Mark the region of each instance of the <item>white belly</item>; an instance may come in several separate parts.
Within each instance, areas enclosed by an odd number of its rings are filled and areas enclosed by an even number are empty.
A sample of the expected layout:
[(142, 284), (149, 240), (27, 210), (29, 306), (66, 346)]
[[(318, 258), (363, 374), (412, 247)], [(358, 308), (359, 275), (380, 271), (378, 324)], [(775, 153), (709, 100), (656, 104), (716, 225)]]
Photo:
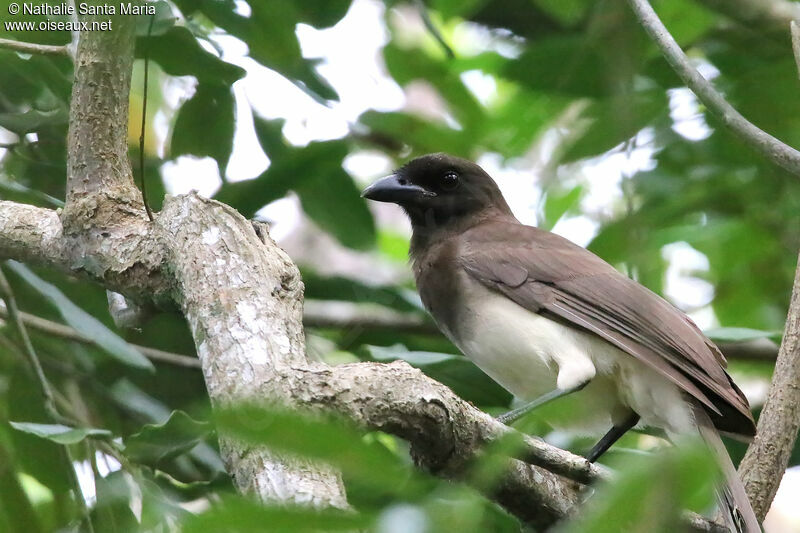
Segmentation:
[(631, 408), (640, 415), (642, 425), (658, 427), (677, 433), (690, 432), (694, 426), (690, 411), (678, 387), (633, 357), (590, 333), (569, 327), (527, 310), (499, 294), (474, 283), (465, 303), (468, 309), (458, 338), (453, 340), (466, 356), (495, 381), (522, 400), (529, 401), (557, 388), (568, 389), (590, 380), (584, 389), (571, 395), (582, 413), (572, 421), (551, 420), (555, 426), (567, 426), (593, 433), (603, 433), (627, 416)]

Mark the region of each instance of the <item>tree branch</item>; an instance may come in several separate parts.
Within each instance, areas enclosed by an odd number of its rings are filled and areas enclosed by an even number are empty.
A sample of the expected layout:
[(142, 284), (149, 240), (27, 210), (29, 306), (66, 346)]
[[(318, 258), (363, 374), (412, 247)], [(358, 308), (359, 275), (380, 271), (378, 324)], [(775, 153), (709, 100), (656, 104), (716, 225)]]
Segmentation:
[(800, 6), (795, 2), (784, 0), (699, 0), (705, 5), (743, 24), (748, 25), (783, 27), (792, 20), (800, 19)]
[(783, 338), (779, 351), (768, 396), (758, 421), (757, 434), (740, 465), (740, 472), (748, 495), (759, 520), (763, 520), (767, 513), (786, 469), (800, 428), (800, 257), (799, 259)]
[(0, 200), (0, 258), (11, 258), (60, 270), (64, 270), (69, 261), (69, 256), (63, 245), (62, 227), (56, 211), (13, 202)]
[(5, 313), (17, 331), (20, 338), (29, 364), (40, 386), (45, 410), (55, 423), (64, 423), (56, 407), (51, 387), (45, 375), (38, 357), (36, 353), (19, 312), (12, 289), (0, 267), (0, 298), (4, 303), (4, 309)]
[[(259, 239), (248, 222), (226, 205), (192, 195), (168, 199), (144, 240), (163, 243), (174, 279), (170, 284), (158, 279), (168, 274), (159, 267), (146, 276), (154, 286), (171, 285), (192, 329), (212, 401), (216, 404), (234, 401), (270, 398), (285, 405), (324, 408), (350, 417), (363, 426), (390, 432), (410, 441), (418, 464), (443, 478), (465, 480), (470, 463), (487, 443), (512, 435), (520, 439), (521, 447), (498, 485), (486, 493), (528, 524), (544, 527), (564, 517), (580, 499), (580, 487), (567, 477), (584, 483), (608, 478), (605, 469), (534, 438), (520, 435), (456, 396), (452, 391), (402, 362), (390, 364), (363, 363), (334, 367), (309, 363), (304, 357), (300, 319), (301, 286), (297, 271), (282, 251), (269, 238)], [(264, 499), (323, 503), (319, 486), (338, 481), (322, 469), (321, 478), (297, 479), (283, 461), (249, 451), (223, 439), (223, 452), (229, 470), (242, 490), (254, 492)], [(140, 277), (137, 272), (118, 276), (115, 286), (123, 292)], [(140, 250), (129, 248), (117, 251), (117, 261), (135, 262)], [(699, 531), (716, 531), (714, 524), (695, 516), (690, 522)], [(107, 261), (100, 255), (93, 259), (101, 265)], [(320, 472), (318, 465), (305, 466), (313, 472)]]
[[(141, 195), (135, 185), (127, 153), (128, 104), (134, 49), (135, 17), (114, 16), (111, 32), (82, 32), (78, 41), (68, 137), (66, 202), (61, 217), (63, 239), (58, 248), (70, 259), (68, 268), (134, 300), (147, 302), (149, 289), (138, 290), (130, 283), (134, 280), (161, 293), (154, 301), (179, 303), (193, 331), (212, 405), (249, 399), (253, 381), (272, 378), (272, 366), (284, 358), (300, 365), (305, 356), (301, 321), (291, 313), (300, 310), (300, 301), (289, 292), (287, 308), (270, 292), (284, 282), (299, 285), (295, 274), (275, 263), (284, 260), (260, 247), (257, 255), (246, 247), (260, 244), (251, 226), (230, 208), (206, 208), (208, 201), (192, 196), (165, 203), (163, 214), (151, 224), (146, 215)], [(252, 492), (264, 501), (306, 503), (322, 506), (347, 507), (344, 490), (338, 475), (327, 467), (293, 457), (282, 457), (264, 450), (254, 450), (221, 436), (222, 457), (238, 488)], [(237, 247), (251, 262), (231, 253)], [(228, 239), (211, 246), (216, 237)], [(219, 257), (226, 266), (214, 264)], [(219, 248), (226, 250), (223, 260)]]
[(758, 128), (736, 111), (693, 66), (658, 17), (647, 0), (628, 0), (639, 22), (654, 41), (672, 68), (697, 97), (720, 122), (749, 146), (760, 153), (769, 160), (800, 177), (800, 152)]
[[(309, 366), (282, 375), (282, 387), (291, 393), (296, 406), (320, 409), (349, 417), (361, 426), (388, 432), (409, 441), (417, 465), (438, 476), (455, 480), (465, 480), (471, 465), (488, 442), (513, 431), (458, 397), (451, 390), (403, 362), (395, 362), (390, 364), (360, 363), (331, 367), (321, 365)], [(507, 472), (489, 495), (518, 517), (537, 528), (545, 528), (564, 516), (579, 500), (579, 487), (546, 470), (517, 461), (511, 461)], [(585, 473), (588, 462), (542, 443), (567, 463), (580, 462)], [(261, 385), (261, 396), (274, 386), (270, 383)], [(600, 469), (595, 467), (590, 470), (599, 476)]]
[[(779, 351), (767, 401), (759, 419), (756, 436), (740, 466), (740, 474), (759, 521), (763, 521), (774, 497), (786, 468), (800, 427), (800, 264), (798, 266), (783, 339)], [(646, 0), (629, 0), (631, 7), (644, 28), (656, 43), (673, 69), (714, 115), (743, 140), (770, 160), (796, 175), (800, 176), (800, 153), (756, 127), (742, 116), (690, 65), (688, 60)], [(792, 25), (793, 39), (797, 41), (797, 29)]]
[(796, 66), (798, 71), (798, 77), (800, 77), (800, 28), (795, 20), (790, 21), (790, 30), (792, 45), (793, 54), (795, 59)]
[[(21, 311), (17, 313), (22, 323), (29, 328), (53, 336), (86, 344), (95, 345), (94, 340), (87, 337), (71, 327)], [(132, 347), (140, 352), (148, 358), (154, 361), (190, 368), (200, 368), (200, 363), (197, 358), (185, 355), (168, 352), (145, 346), (131, 344)], [(0, 306), (0, 317), (5, 318), (10, 317), (7, 308)]]
[[(144, 226), (147, 221), (140, 192), (135, 185), (128, 156), (127, 130), (130, 85), (135, 37), (135, 17), (117, 15), (112, 17), (113, 32), (84, 31), (80, 33), (75, 60), (73, 88), (70, 107), (68, 139), (66, 202), (61, 218), (66, 234), (73, 235), (88, 232), (94, 227), (110, 227), (130, 225)], [(83, 245), (99, 245), (104, 239), (83, 239)], [(93, 17), (82, 18), (91, 24)]]
[[(39, 359), (19, 314), (13, 292), (1, 268), (0, 269), (0, 296), (5, 304), (10, 320), (14, 325), (22, 341), (24, 352), (39, 384), (44, 402), (45, 411), (54, 423), (60, 423), (71, 422), (61, 415), (56, 407), (52, 388), (44, 373)], [(73, 457), (68, 445), (64, 443), (61, 447), (66, 468), (69, 473), (73, 493), (78, 507), (81, 513), (81, 518), (84, 528), (91, 533), (93, 528), (88, 509), (80, 485)]]
[[(312, 328), (328, 328), (361, 331), (388, 331), (424, 335), (441, 336), (441, 332), (431, 321), (418, 314), (399, 312), (379, 306), (368, 306), (349, 302), (306, 300), (304, 312), (304, 326)], [(757, 361), (774, 362), (777, 355), (777, 345), (769, 339), (757, 339), (752, 341), (719, 343), (718, 346), (726, 358)]]
[[(192, 332), (212, 405), (267, 399), (289, 406), (304, 406), (336, 410), (369, 427), (382, 429), (410, 440), (416, 461), (437, 475), (451, 479), (466, 479), (472, 460), (486, 443), (513, 434), (524, 443), (519, 457), (585, 481), (604, 477), (604, 469), (535, 439), (522, 437), (454, 395), (449, 389), (403, 363), (386, 364), (362, 363), (332, 368), (306, 361), (302, 320), (302, 285), (296, 267), (267, 235), (257, 235), (251, 224), (229, 206), (194, 195), (168, 198), (152, 224), (148, 222), (127, 161), (127, 105), (133, 37), (130, 21), (115, 20), (113, 33), (83, 32), (78, 46), (68, 142), (67, 200), (59, 221), (53, 212), (4, 202), (0, 206), (0, 254), (44, 264), (91, 279), (134, 300), (171, 301), (180, 305)], [(348, 505), (339, 475), (322, 465), (245, 446), (221, 436), (222, 457), (237, 487), (266, 501), (341, 507)], [(488, 494), (524, 521), (543, 529), (565, 516), (580, 501), (580, 485), (548, 470), (511, 459), (508, 471)]]
[[(306, 300), (304, 309), (303, 322), (306, 327), (370, 330), (388, 330), (399, 332), (433, 335), (440, 334), (433, 324), (415, 315), (389, 311), (385, 314), (381, 313), (364, 313), (357, 304), (343, 303), (343, 307), (325, 302)], [(771, 341), (763, 339), (753, 341), (724, 343), (718, 345), (726, 358), (757, 361), (774, 362), (777, 354), (777, 346)], [(20, 310), (19, 315), (25, 327), (53, 336), (94, 346), (94, 341), (70, 327)], [(190, 368), (201, 368), (200, 361), (194, 356), (169, 352), (146, 346), (129, 344), (148, 358), (154, 361)], [(0, 318), (8, 318), (8, 310), (0, 305)], [(339, 315), (338, 311), (344, 311), (344, 316)]]
[(69, 55), (69, 45), (48, 45), (24, 42), (10, 39), (0, 38), (0, 48), (2, 48), (24, 53), (35, 54), (42, 54)]
[(434, 324), (421, 315), (399, 312), (380, 306), (367, 306), (348, 302), (307, 300), (304, 307), (304, 323), (306, 327), (371, 331), (376, 330), (390, 330), (396, 332), (441, 336), (441, 334)]

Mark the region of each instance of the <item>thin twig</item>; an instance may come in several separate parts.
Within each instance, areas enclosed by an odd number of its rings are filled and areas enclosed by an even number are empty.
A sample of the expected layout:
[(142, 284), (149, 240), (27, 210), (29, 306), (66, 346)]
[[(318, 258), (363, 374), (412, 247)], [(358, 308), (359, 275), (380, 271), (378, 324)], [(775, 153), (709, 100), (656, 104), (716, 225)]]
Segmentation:
[(638, 20), (657, 45), (672, 68), (697, 97), (717, 119), (742, 140), (769, 160), (800, 177), (800, 152), (760, 129), (750, 122), (731, 106), (697, 70), (690, 64), (689, 60), (658, 17), (647, 0), (628, 0)]
[[(101, 451), (105, 454), (115, 458), (120, 464), (122, 468), (131, 474), (137, 476), (141, 474), (141, 469), (137, 466), (129, 461), (127, 457), (111, 442), (107, 440), (90, 436), (86, 440), (91, 442), (96, 449)], [(57, 390), (54, 390), (55, 401), (61, 410), (66, 413), (75, 421), (74, 425), (80, 425), (90, 427), (93, 425), (86, 414), (78, 411), (73, 402)]]
[[(310, 328), (350, 329), (362, 331), (390, 330), (403, 333), (423, 335), (440, 335), (436, 326), (424, 318), (414, 314), (389, 311), (384, 312), (356, 310), (357, 305), (345, 304), (335, 310), (326, 303), (315, 301), (307, 301), (303, 319), (304, 325)], [(722, 343), (718, 345), (727, 359), (773, 362), (777, 354), (777, 346), (770, 341), (760, 341)], [(19, 315), (23, 323), (30, 328), (54, 336), (86, 344), (95, 344), (92, 340), (70, 327), (20, 310)], [(196, 357), (161, 350), (141, 345), (130, 344), (150, 360), (190, 368), (200, 368), (200, 362)], [(0, 304), (0, 318), (8, 318), (8, 311)]]
[(451, 47), (447, 43), (436, 26), (431, 19), (424, 0), (416, 0), (416, 4), (421, 18), (426, 28), (443, 49), (450, 60), (456, 57)]
[[(43, 397), (45, 410), (52, 420), (56, 423), (72, 425), (72, 421), (61, 415), (56, 407), (52, 388), (45, 375), (40, 362), (19, 313), (13, 291), (0, 267), (0, 296), (4, 302), (10, 319), (22, 341), (25, 355), (35, 374)], [(62, 449), (73, 486), (76, 502), (80, 510), (85, 529), (91, 533), (93, 529), (90, 517), (75, 468), (75, 462), (68, 445), (62, 445)]]
[(52, 54), (69, 56), (69, 50), (68, 45), (46, 45), (13, 40), (11, 39), (0, 38), (0, 48), (10, 49), (18, 52), (34, 54)]
[[(585, 458), (553, 446), (539, 439), (523, 434), (522, 445), (512, 456), (526, 463), (542, 467), (547, 470), (583, 484), (602, 482), (609, 482), (613, 476), (613, 471), (602, 465), (588, 462)], [(698, 514), (690, 512), (683, 512), (683, 521), (692, 531), (714, 533), (725, 533), (725, 528), (719, 524)], [(500, 430), (497, 438), (501, 438), (506, 432), (513, 433), (515, 429)]]
[(784, 333), (766, 402), (759, 418), (756, 437), (750, 446), (740, 466), (740, 473), (757, 517), (763, 520), (773, 500), (789, 461), (800, 426), (800, 257), (798, 257), (798, 264)]
[[(154, 219), (147, 197), (145, 180), (144, 163), (145, 138), (147, 109), (148, 89), (149, 57), (149, 40), (145, 46), (144, 55), (143, 97), (142, 100), (142, 115), (141, 130), (139, 140), (139, 163), (141, 178), (141, 188), (143, 201), (148, 218), (152, 223)], [(151, 15), (148, 27), (147, 38), (149, 39), (151, 33), (155, 15)]]
[[(602, 481), (607, 481), (611, 479), (611, 471), (603, 465), (588, 462), (585, 458), (549, 444), (540, 439), (523, 434), (521, 445), (512, 456), (526, 463), (544, 468), (549, 471), (580, 483), (587, 484)], [(499, 439), (516, 434), (516, 430), (510, 429), (504, 426), (498, 430), (495, 439)]]
[(377, 305), (364, 305), (341, 301), (305, 300), (303, 322), (306, 327), (369, 330), (389, 329), (396, 332), (435, 335), (440, 335), (439, 331), (433, 323), (423, 315), (395, 311), (389, 308)]
[(790, 23), (790, 29), (792, 44), (792, 48), (796, 63), (798, 71), (798, 76), (800, 79), (800, 28), (796, 22), (793, 19)]
[[(26, 326), (50, 335), (75, 341), (85, 344), (94, 344), (94, 341), (72, 328), (31, 314), (19, 311), (18, 316)], [(133, 348), (152, 360), (190, 368), (200, 368), (200, 363), (197, 358), (185, 355), (168, 352), (144, 346), (131, 344)], [(8, 310), (0, 305), (0, 317), (9, 317)]]
[(40, 385), (41, 392), (43, 399), (45, 409), (50, 417), (57, 423), (64, 423), (65, 421), (56, 408), (51, 387), (45, 375), (42, 367), (19, 313), (11, 287), (0, 267), (0, 296), (5, 304), (5, 310), (8, 317), (18, 334), (22, 342), (25, 355)]
[[(379, 331), (391, 331), (397, 333), (432, 336), (441, 336), (440, 331), (425, 315), (395, 311), (384, 307), (338, 301), (305, 300), (303, 322), (305, 327), (351, 330), (362, 332)], [(777, 344), (767, 339), (758, 339), (750, 341), (717, 343), (718, 347), (728, 359), (774, 362), (777, 355)]]

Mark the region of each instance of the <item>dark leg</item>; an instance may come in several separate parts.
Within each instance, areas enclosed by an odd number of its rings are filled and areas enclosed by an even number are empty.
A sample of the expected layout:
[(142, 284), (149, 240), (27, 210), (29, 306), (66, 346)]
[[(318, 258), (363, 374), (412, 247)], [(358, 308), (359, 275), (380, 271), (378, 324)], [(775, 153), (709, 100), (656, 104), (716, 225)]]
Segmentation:
[(564, 390), (560, 389), (556, 389), (543, 395), (527, 404), (497, 417), (497, 420), (504, 424), (509, 425), (533, 410), (549, 402), (561, 397), (583, 389), (588, 383), (588, 381), (576, 387)]
[(612, 427), (589, 452), (586, 458), (590, 463), (594, 462), (604, 453), (620, 438), (629, 430), (637, 424), (640, 418), (638, 414), (632, 412), (631, 415), (620, 424)]

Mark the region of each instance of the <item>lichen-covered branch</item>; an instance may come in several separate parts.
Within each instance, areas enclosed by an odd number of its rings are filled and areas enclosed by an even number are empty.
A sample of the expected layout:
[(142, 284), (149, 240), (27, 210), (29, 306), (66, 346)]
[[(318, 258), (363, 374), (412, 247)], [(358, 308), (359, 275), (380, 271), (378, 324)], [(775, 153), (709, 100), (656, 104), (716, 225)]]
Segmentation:
[[(142, 240), (162, 244), (164, 260), (171, 268), (154, 268), (146, 277), (154, 287), (171, 287), (171, 293), (189, 320), (212, 401), (216, 403), (269, 398), (290, 406), (308, 406), (337, 412), (367, 427), (386, 431), (409, 440), (418, 463), (435, 474), (451, 479), (464, 479), (470, 461), (488, 443), (510, 434), (511, 430), (456, 396), (452, 391), (404, 363), (383, 364), (361, 363), (336, 367), (309, 363), (305, 358), (301, 315), (302, 287), (296, 267), (275, 244), (227, 205), (193, 195), (169, 198)], [(579, 500), (579, 485), (566, 478), (587, 482), (604, 478), (608, 475), (600, 466), (590, 465), (582, 458), (526, 436), (523, 445), (490, 496), (527, 523), (543, 527), (563, 517)], [(344, 506), (346, 501), (337, 475), (318, 465), (275, 457), (223, 440), (223, 452), (229, 470), (240, 489), (255, 492), (264, 499)], [(138, 291), (139, 271), (130, 271), (116, 275), (114, 289), (124, 293)], [(115, 261), (137, 261), (139, 250), (122, 248), (107, 251), (119, 254)], [(57, 256), (48, 258), (50, 266), (69, 271), (69, 262), (59, 265)], [(694, 518), (698, 530), (713, 531), (713, 524)], [(107, 258), (100, 254), (92, 259), (103, 265)]]
[(61, 270), (67, 266), (69, 261), (67, 253), (63, 246), (62, 225), (55, 211), (13, 202), (0, 200), (0, 259), (13, 258), (17, 260), (36, 264)]
[[(231, 209), (191, 196), (165, 202), (162, 215), (152, 224), (146, 216), (140, 192), (135, 186), (127, 153), (128, 102), (134, 50), (134, 17), (116, 16), (110, 32), (81, 32), (77, 47), (68, 139), (66, 204), (61, 215), (61, 242), (55, 244), (70, 271), (93, 279), (135, 301), (176, 302), (187, 317), (193, 331), (211, 401), (215, 404), (248, 399), (254, 379), (268, 381), (283, 360), (301, 363), (305, 357), (300, 316), (292, 316), (291, 309), (300, 309), (301, 301), (292, 293), (289, 306), (282, 306), (265, 282), (274, 275), (301, 288), (297, 272), (280, 271), (274, 262), (279, 255), (265, 251), (249, 223)], [(222, 456), (238, 487), (249, 490), (265, 501), (287, 501), (344, 507), (347, 503), (339, 476), (326, 467), (294, 458), (278, 457), (263, 450), (248, 450), (223, 437)], [(239, 257), (230, 251), (238, 244), (238, 251), (252, 254)], [(38, 257), (52, 264), (57, 257)]]
[(767, 399), (758, 421), (757, 433), (740, 466), (740, 472), (748, 495), (759, 520), (763, 520), (767, 513), (786, 469), (800, 428), (800, 258), (799, 258), (786, 325)]
[[(268, 399), (287, 405), (333, 410), (369, 428), (385, 430), (408, 440), (419, 465), (447, 479), (465, 479), (471, 462), (489, 442), (514, 434), (523, 444), (498, 484), (487, 493), (524, 521), (542, 530), (568, 514), (580, 500), (579, 484), (564, 476), (586, 482), (607, 476), (603, 469), (573, 455), (531, 438), (522, 437), (456, 396), (452, 391), (401, 362), (388, 365), (365, 363), (332, 367), (306, 360), (302, 319), (302, 283), (295, 265), (268, 236), (226, 205), (194, 195), (168, 198), (152, 223), (147, 218), (127, 160), (127, 106), (133, 39), (131, 21), (117, 20), (112, 33), (83, 33), (78, 44), (68, 143), (67, 199), (62, 214), (6, 202), (0, 203), (0, 256), (30, 261), (85, 277), (138, 302), (177, 305), (188, 319), (212, 405)], [(245, 446), (223, 436), (221, 440), (222, 457), (238, 488), (269, 501), (303, 503), (320, 506), (348, 506), (339, 475), (324, 465)], [(714, 526), (698, 519), (691, 523), (706, 531)]]
[[(348, 417), (362, 426), (391, 433), (407, 440), (417, 463), (428, 471), (449, 479), (462, 480), (470, 470), (469, 466), (480, 454), (486, 445), (513, 431), (454, 394), (451, 390), (403, 362), (389, 364), (358, 363), (332, 367), (320, 365), (297, 369), (284, 376), (285, 385), (291, 392), (295, 405), (320, 409)], [(547, 470), (518, 461), (511, 461), (507, 472), (490, 495), (514, 514), (535, 527), (544, 528), (564, 516), (579, 500), (579, 486)], [(567, 452), (527, 437), (520, 451), (520, 457), (535, 454), (539, 461), (544, 460), (575, 477), (596, 478), (608, 476), (603, 469)]]
[[(278, 386), (280, 375), (306, 365), (304, 336), (302, 326), (302, 284), (297, 268), (272, 241), (260, 239), (249, 222), (229, 206), (195, 195), (167, 202), (154, 223), (168, 251), (167, 260), (176, 283), (174, 295), (186, 317), (193, 335), (212, 403), (219, 405), (269, 398), (291, 405), (287, 391)], [(275, 457), (263, 451), (256, 450), (222, 437), (223, 458), (237, 486), (243, 490), (254, 492), (265, 500), (310, 503), (317, 506), (347, 507), (344, 490), (338, 475), (326, 468), (297, 458)]]

